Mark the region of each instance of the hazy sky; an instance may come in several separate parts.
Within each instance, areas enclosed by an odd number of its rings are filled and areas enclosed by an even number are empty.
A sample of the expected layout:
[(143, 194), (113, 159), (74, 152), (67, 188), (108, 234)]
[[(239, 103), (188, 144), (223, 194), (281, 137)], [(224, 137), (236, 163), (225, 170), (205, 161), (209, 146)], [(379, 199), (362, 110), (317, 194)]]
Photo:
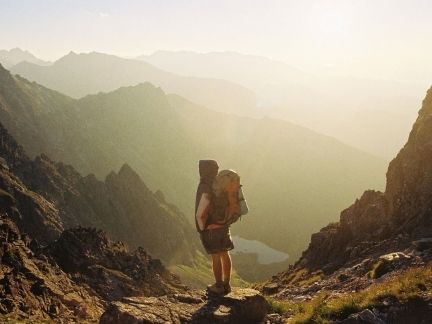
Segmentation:
[(7, 49), (18, 47), (28, 50), (43, 59), (54, 60), (72, 50), (79, 52), (97, 51), (127, 56), (148, 54), (156, 50), (190, 50), (202, 52), (228, 50), (261, 55), (280, 60), (308, 71), (327, 72), (402, 80), (430, 80), (432, 75), (432, 0), (249, 0), (152, 0), (121, 1), (107, 0), (36, 0), (0, 0), (0, 48)]

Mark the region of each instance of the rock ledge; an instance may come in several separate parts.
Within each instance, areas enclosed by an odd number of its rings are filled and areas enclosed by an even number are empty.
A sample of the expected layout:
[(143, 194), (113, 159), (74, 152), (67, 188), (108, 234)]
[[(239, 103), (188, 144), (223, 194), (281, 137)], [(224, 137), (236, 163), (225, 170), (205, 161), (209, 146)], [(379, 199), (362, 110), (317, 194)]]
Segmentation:
[(252, 289), (234, 288), (231, 293), (223, 297), (206, 295), (204, 291), (193, 290), (183, 294), (177, 294), (167, 295), (160, 297), (128, 297), (112, 303), (110, 305), (100, 319), (100, 324), (115, 323), (129, 324), (136, 323), (251, 323), (260, 323), (268, 312), (269, 306), (264, 297), (257, 291)]

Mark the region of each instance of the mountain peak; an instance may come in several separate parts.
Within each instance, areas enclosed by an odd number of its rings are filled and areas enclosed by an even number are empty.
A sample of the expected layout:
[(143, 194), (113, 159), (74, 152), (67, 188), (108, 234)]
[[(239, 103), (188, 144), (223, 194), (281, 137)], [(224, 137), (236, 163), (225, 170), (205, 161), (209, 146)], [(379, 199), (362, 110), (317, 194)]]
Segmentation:
[(7, 68), (11, 67), (25, 61), (39, 65), (48, 65), (49, 63), (38, 58), (27, 50), (23, 50), (17, 47), (10, 50), (0, 50), (0, 62)]
[(69, 52), (69, 53), (63, 56), (56, 61), (55, 60), (55, 64), (61, 63), (64, 62), (68, 62), (72, 59), (74, 59), (79, 55), (76, 52), (72, 51)]
[(137, 173), (128, 165), (130, 164), (124, 163), (120, 169), (118, 174), (122, 176), (128, 176), (139, 177)]
[(118, 173), (113, 171), (109, 173), (106, 177), (105, 182), (107, 185), (116, 184), (127, 184), (128, 187), (137, 189), (137, 191), (139, 187), (139, 191), (148, 194), (151, 192), (136, 171), (131, 168), (127, 163), (123, 164)]
[(34, 56), (30, 53), (30, 52), (26, 50), (22, 50), (21, 48), (17, 47), (10, 49), (9, 52), (9, 53), (14, 54), (25, 54)]
[(428, 90), (426, 94), (426, 96), (423, 101), (421, 110), (419, 111), (419, 115), (424, 116), (432, 113), (432, 85)]

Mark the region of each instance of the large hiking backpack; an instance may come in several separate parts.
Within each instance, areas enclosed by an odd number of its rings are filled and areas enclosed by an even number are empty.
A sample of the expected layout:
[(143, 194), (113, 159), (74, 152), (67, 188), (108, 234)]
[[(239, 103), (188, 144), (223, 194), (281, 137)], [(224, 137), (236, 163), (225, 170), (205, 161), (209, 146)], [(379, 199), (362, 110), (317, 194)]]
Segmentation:
[(248, 214), (248, 207), (245, 199), (243, 193), (239, 175), (234, 170), (222, 170), (217, 175), (213, 183), (213, 194), (209, 216), (209, 224), (230, 225), (238, 220), (243, 215)]

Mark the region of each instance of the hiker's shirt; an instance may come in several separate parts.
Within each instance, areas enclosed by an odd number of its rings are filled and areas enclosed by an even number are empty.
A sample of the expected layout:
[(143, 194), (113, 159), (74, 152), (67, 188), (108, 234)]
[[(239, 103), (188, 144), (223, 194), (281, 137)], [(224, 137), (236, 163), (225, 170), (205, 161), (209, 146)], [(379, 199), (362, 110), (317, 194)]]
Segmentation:
[(211, 195), (207, 193), (203, 193), (200, 200), (197, 208), (197, 212), (195, 216), (200, 231), (216, 229), (226, 226), (223, 224), (214, 224), (216, 223), (207, 224), (209, 220), (209, 212), (211, 199)]
[(207, 193), (203, 193), (200, 200), (198, 205), (196, 214), (196, 218), (198, 225), (198, 226), (201, 231), (205, 230), (208, 216), (208, 212), (210, 205), (210, 195)]

